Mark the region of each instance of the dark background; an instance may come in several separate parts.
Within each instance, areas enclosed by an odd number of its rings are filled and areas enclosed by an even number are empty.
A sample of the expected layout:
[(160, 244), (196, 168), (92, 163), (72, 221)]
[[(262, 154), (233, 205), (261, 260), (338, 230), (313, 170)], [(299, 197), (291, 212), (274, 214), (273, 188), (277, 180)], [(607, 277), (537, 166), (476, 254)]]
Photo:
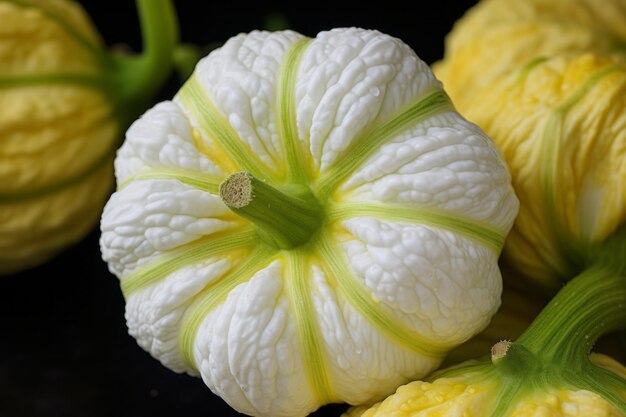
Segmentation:
[[(100, 258), (98, 243), (99, 232), (96, 228), (86, 238), (43, 266), (12, 276), (0, 277), (0, 417), (91, 417), (240, 416), (218, 397), (212, 394), (200, 379), (177, 374), (167, 369), (140, 348), (127, 333), (124, 317), (124, 303), (117, 281)], [(454, 23), (475, 1), (469, 0), (444, 0), (414, 3), (412, 12), (395, 2), (381, 1), (376, 5), (336, 2), (326, 5), (321, 3), (293, 2), (283, 4), (257, 1), (252, 4), (236, 1), (203, 2), (178, 0), (176, 4), (181, 28), (182, 41), (199, 45), (219, 44), (235, 34), (264, 27), (269, 16), (278, 13), (288, 22), (288, 27), (312, 37), (322, 30), (346, 26), (356, 26), (379, 30), (402, 39), (413, 48), (424, 61), (431, 63), (442, 57), (444, 37)], [(139, 50), (141, 44), (134, 3), (128, 0), (85, 0), (81, 2), (89, 13), (108, 45), (124, 43), (134, 50)], [(327, 406), (314, 413), (314, 417), (339, 416), (344, 406)], [(173, 77), (157, 99), (170, 98), (178, 88), (180, 81)]]

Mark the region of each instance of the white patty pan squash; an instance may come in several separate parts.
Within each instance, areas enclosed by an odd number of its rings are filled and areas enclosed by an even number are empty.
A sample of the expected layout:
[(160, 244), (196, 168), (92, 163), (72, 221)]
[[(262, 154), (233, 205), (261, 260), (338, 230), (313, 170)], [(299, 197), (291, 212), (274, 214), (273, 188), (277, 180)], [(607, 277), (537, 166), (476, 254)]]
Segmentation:
[(159, 103), (131, 126), (114, 164), (119, 188), (106, 205), (101, 222), (101, 251), (112, 273), (118, 276), (127, 302), (126, 315), (129, 331), (139, 345), (172, 370), (201, 376), (208, 387), (240, 412), (260, 416), (303, 416), (331, 401), (359, 404), (391, 394), (400, 384), (429, 372), (439, 365), (447, 352), (484, 328), (500, 304), (501, 279), (496, 260), (519, 208), (507, 168), (492, 142), (478, 127), (459, 116), (427, 65), (402, 41), (376, 31), (350, 28), (322, 32), (313, 40), (292, 31), (240, 33), (202, 60), (173, 101)]

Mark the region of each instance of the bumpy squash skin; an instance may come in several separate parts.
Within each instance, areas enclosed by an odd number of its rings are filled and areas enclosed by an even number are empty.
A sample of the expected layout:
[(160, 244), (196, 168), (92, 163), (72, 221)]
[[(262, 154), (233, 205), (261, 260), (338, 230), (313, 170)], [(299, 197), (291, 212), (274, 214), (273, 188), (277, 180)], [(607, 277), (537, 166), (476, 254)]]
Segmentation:
[[(626, 248), (626, 225), (624, 169), (626, 157), (626, 99), (626, 61), (623, 49), (626, 25), (626, 3), (608, 0), (592, 4), (584, 0), (510, 2), (497, 0), (485, 0), (469, 12), (448, 37), (445, 58), (434, 67), (463, 114), (483, 127), (499, 145), (512, 171), (514, 187), (520, 198), (520, 213), (503, 251), (507, 264), (526, 277), (507, 284), (546, 290), (546, 294), (558, 293), (516, 342), (499, 342), (490, 362), (477, 362), (438, 372), (427, 382), (418, 382), (385, 411), (384, 402), (368, 410), (352, 410), (355, 416), (405, 415), (416, 409), (418, 417), (465, 413), (469, 416), (626, 416), (626, 371), (621, 364), (607, 356), (590, 353), (598, 336), (624, 330), (626, 297), (624, 255)], [(419, 389), (436, 392), (438, 384), (457, 388), (448, 402), (443, 392), (439, 394), (440, 404), (420, 409), (421, 405), (430, 405)]]
[(15, 0), (0, 2), (0, 135), (0, 263), (0, 274), (11, 274), (43, 263), (60, 251), (84, 237), (97, 224), (105, 202), (113, 188), (113, 163), (114, 153), (122, 138), (122, 130), (141, 112), (169, 75), (173, 65), (173, 51), (178, 35), (174, 10), (170, 0), (136, 0), (144, 44), (142, 54), (118, 54), (107, 51), (88, 16), (77, 2), (66, 0)]
[(497, 140), (514, 174), (513, 181), (521, 202), (520, 214), (505, 246), (505, 259), (542, 285), (556, 288), (586, 262), (590, 246), (599, 244), (613, 234), (626, 219), (626, 183), (622, 180), (626, 175), (626, 80), (626, 66), (620, 62), (590, 54), (573, 58), (554, 58), (535, 65), (522, 76), (518, 73), (499, 79), (475, 96), (476, 100), (467, 112), (468, 116), (483, 126)]
[(101, 210), (113, 184), (112, 167), (113, 149), (119, 139), (120, 125), (113, 115), (112, 105), (105, 93), (94, 86), (101, 70), (100, 59), (102, 43), (88, 17), (75, 2), (54, 0), (49, 2), (0, 2), (0, 88), (0, 217), (0, 274), (16, 272), (45, 262), (59, 251), (80, 239), (97, 224)]
[[(477, 335), (450, 351), (443, 362), (442, 367), (449, 367), (469, 360), (488, 356), (492, 346), (502, 340), (515, 340), (525, 331), (537, 316), (548, 300), (544, 295), (528, 288), (524, 289), (515, 287), (511, 285), (504, 285), (501, 299), (501, 305), (487, 327)], [(501, 262), (500, 266), (504, 283), (518, 282), (524, 277), (519, 277), (517, 272), (513, 270), (505, 263)]]
[(575, 55), (593, 52), (607, 56), (623, 58), (626, 45), (626, 6), (622, 0), (532, 0), (524, 1), (484, 0), (472, 7), (454, 25), (452, 30), (445, 38), (444, 58), (433, 65), (434, 72), (444, 83), (459, 109), (464, 112), (470, 109), (474, 94), (490, 84), (496, 79), (521, 69), (537, 60), (558, 55)]
[[(497, 265), (500, 248), (518, 208), (506, 167), (489, 139), (475, 125), (460, 118), (426, 64), (399, 40), (376, 31), (348, 28), (322, 32), (312, 40), (292, 31), (270, 32), (258, 31), (233, 37), (198, 63), (195, 72), (173, 100), (157, 104), (131, 126), (115, 161), (118, 188), (105, 207), (101, 223), (101, 249), (111, 271), (120, 279), (125, 298), (128, 329), (142, 347), (172, 370), (201, 376), (208, 387), (240, 412), (260, 416), (304, 416), (327, 402), (361, 403), (386, 396), (402, 383), (437, 368), (446, 352), (484, 328), (500, 303), (501, 276)], [(251, 204), (258, 212), (242, 212), (236, 199), (219, 197), (228, 184), (258, 184)], [(311, 207), (311, 218), (302, 235), (302, 222), (286, 220), (285, 206)], [(271, 195), (281, 196), (256, 206), (253, 201)], [(298, 239), (291, 239), (291, 229), (298, 229)]]

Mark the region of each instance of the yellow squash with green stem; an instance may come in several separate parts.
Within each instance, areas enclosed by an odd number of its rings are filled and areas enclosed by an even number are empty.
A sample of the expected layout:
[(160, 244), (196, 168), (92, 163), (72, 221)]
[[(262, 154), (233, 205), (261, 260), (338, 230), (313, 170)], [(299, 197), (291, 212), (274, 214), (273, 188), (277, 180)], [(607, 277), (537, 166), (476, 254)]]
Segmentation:
[(173, 50), (178, 38), (176, 20), (171, 0), (137, 0), (144, 42), (144, 53), (133, 56), (108, 53), (88, 16), (77, 2), (66, 0), (1, 0), (0, 5), (0, 152), (0, 274), (14, 273), (43, 263), (65, 248), (84, 237), (97, 224), (106, 199), (112, 190), (114, 153), (121, 142), (122, 132), (133, 118), (144, 110), (171, 72)]

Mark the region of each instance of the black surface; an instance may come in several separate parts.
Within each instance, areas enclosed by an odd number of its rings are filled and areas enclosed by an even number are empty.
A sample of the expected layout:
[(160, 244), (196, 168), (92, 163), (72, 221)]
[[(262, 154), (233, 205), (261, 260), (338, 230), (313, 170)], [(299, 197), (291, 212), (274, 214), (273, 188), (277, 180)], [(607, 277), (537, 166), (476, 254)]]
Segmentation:
[[(228, 405), (211, 393), (201, 380), (169, 371), (139, 347), (127, 333), (124, 317), (124, 303), (116, 278), (110, 274), (100, 256), (98, 244), (99, 231), (95, 229), (85, 239), (43, 266), (18, 274), (0, 278), (0, 417), (93, 417), (238, 416)], [(262, 27), (270, 13), (279, 13), (287, 19), (290, 28), (312, 37), (321, 30), (344, 26), (358, 26), (382, 31), (402, 39), (412, 47), (424, 61), (431, 63), (442, 56), (444, 37), (454, 22), (474, 1), (441, 0), (424, 6), (415, 1), (415, 11), (407, 11), (403, 6), (390, 2), (380, 2), (377, 7), (335, 2), (330, 4), (312, 3), (310, 7), (301, 2), (280, 4), (257, 1), (254, 6), (234, 1), (219, 2), (177, 1), (177, 5), (183, 41), (203, 45), (222, 42), (232, 35)], [(82, 1), (108, 44), (127, 43), (135, 50), (140, 46), (134, 3), (128, 0), (106, 1)], [(314, 416), (339, 416), (343, 406), (328, 406), (316, 412)], [(161, 98), (170, 98), (178, 87), (177, 81), (173, 79), (161, 94)]]

